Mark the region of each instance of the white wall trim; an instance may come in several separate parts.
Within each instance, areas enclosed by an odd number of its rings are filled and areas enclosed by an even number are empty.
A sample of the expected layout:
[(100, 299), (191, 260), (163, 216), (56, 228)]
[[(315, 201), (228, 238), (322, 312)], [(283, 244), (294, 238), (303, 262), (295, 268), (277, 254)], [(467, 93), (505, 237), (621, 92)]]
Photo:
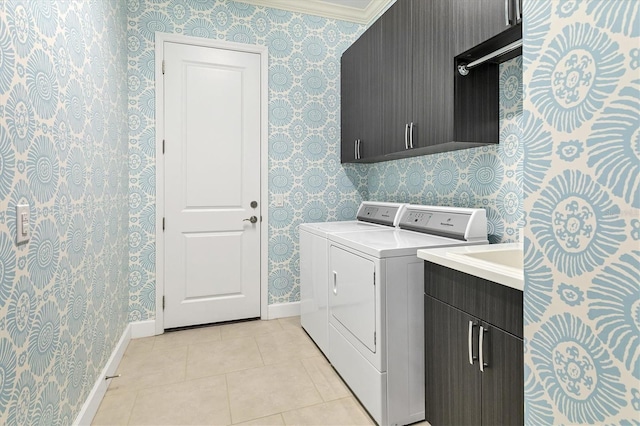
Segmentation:
[(162, 62), (164, 58), (164, 52), (163, 47), (165, 42), (170, 42), (259, 54), (261, 59), (261, 173), (260, 215), (262, 219), (260, 248), (260, 289), (261, 297), (260, 306), (262, 319), (268, 319), (268, 206), (269, 200), (268, 195), (268, 48), (264, 46), (253, 45), (174, 34), (155, 32), (155, 95), (156, 163), (156, 301), (155, 335), (162, 334), (164, 330), (164, 318), (162, 304), (162, 298), (165, 293), (164, 270), (164, 235), (162, 227), (162, 221), (164, 214), (164, 163), (162, 159), (162, 145), (164, 137), (164, 87), (162, 75)]
[(396, 0), (372, 0), (365, 9), (337, 4), (319, 0), (306, 0), (302, 1), (282, 0), (236, 0), (241, 2), (259, 6), (267, 7), (286, 10), (329, 18), (353, 22), (360, 24), (369, 24), (387, 8), (389, 4)]
[(94, 385), (73, 424), (76, 425), (90, 425), (97, 412), (108, 387), (109, 381), (105, 380), (105, 376), (114, 375), (124, 354), (128, 344), (131, 339), (132, 325), (128, 323), (113, 351), (104, 368), (98, 376)]
[(269, 225), (268, 214), (269, 199), (268, 182), (269, 161), (268, 152), (269, 143), (268, 104), (269, 99), (268, 88), (268, 60), (269, 62), (268, 48), (256, 46), (261, 58), (261, 141), (260, 146), (261, 154), (261, 204), (260, 208), (261, 218), (261, 264), (260, 269), (261, 291), (261, 319), (269, 319), (268, 308), (268, 239), (269, 235), (268, 230)]
[(269, 319), (283, 318), (285, 317), (300, 316), (300, 302), (290, 302), (288, 303), (284, 303), (272, 304), (268, 306), (269, 314)]
[(164, 207), (164, 161), (161, 161), (164, 135), (164, 116), (163, 112), (164, 98), (164, 87), (162, 75), (162, 65), (164, 57), (163, 44), (168, 34), (155, 33), (155, 125), (156, 145), (155, 160), (156, 177), (155, 181), (156, 185), (156, 242), (155, 247), (156, 251), (155, 255), (156, 267), (156, 304), (155, 317), (156, 321), (155, 334), (162, 334), (164, 331), (163, 301), (164, 291), (164, 238), (163, 229)]
[(154, 336), (156, 333), (156, 320), (147, 320), (145, 321), (139, 321), (130, 323), (131, 331), (131, 339), (135, 339), (140, 338)]

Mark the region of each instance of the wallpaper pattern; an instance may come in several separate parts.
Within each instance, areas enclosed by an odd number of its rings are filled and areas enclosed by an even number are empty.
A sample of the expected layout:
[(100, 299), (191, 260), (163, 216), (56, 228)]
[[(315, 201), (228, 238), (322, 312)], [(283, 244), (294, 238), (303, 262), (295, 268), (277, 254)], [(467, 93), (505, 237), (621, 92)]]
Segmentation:
[(154, 31), (269, 46), (269, 115), (269, 198), (281, 193), (285, 200), (284, 207), (269, 207), (269, 304), (299, 300), (298, 224), (303, 222), (352, 219), (361, 199), (358, 190), (366, 191), (366, 171), (361, 168), (341, 166), (339, 158), (339, 75), (341, 54), (364, 29), (356, 24), (225, 0), (128, 0), (129, 101), (130, 233), (129, 243), (130, 257), (130, 321), (153, 318), (155, 314), (155, 146)]
[[(126, 55), (126, 10), (120, 0), (63, 1), (8, 0), (0, 2), (0, 425), (67, 425), (74, 420), (127, 323), (127, 220)], [(30, 204), (31, 241), (19, 246), (15, 245), (16, 223), (15, 205)]]
[(527, 213), (525, 232), (525, 424), (639, 424), (640, 414), (640, 74), (640, 1), (556, 1), (524, 0), (524, 78), (526, 82), (523, 120), (525, 157), (524, 168), (524, 206)]
[(500, 65), (499, 77), (500, 99), (500, 144), (464, 150), (372, 164), (368, 166), (368, 191), (370, 200), (408, 202), (417, 204), (442, 205), (461, 207), (484, 208), (487, 213), (489, 239), (491, 243), (512, 242), (519, 241), (518, 228), (522, 228), (522, 162), (523, 152), (521, 138), (522, 95), (522, 57), (517, 57)]

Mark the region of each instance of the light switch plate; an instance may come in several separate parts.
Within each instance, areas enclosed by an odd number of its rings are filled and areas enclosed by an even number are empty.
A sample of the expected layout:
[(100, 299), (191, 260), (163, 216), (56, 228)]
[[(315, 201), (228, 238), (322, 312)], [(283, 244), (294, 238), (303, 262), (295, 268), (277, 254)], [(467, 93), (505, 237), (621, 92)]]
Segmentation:
[(274, 197), (274, 203), (275, 207), (283, 207), (284, 205), (284, 195), (282, 194), (275, 194)]
[(30, 238), (30, 220), (31, 222), (29, 206), (28, 204), (20, 204), (16, 206), (16, 244), (22, 244), (27, 242)]

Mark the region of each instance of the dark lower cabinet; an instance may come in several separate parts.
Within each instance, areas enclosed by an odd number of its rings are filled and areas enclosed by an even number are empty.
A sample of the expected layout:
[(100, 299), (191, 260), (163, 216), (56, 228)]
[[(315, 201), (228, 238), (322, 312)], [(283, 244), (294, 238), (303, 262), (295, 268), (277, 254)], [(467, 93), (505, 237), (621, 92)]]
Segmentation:
[[(477, 362), (472, 366), (468, 361), (468, 343), (465, 337), (469, 321), (476, 321), (473, 317), (425, 294), (424, 306), (425, 318), (425, 419), (432, 425), (479, 425), (481, 420), (481, 382)], [(475, 341), (477, 345), (477, 334)]]
[[(489, 322), (489, 318), (498, 322), (513, 315), (522, 315), (522, 292), (466, 274), (436, 265), (425, 261), (425, 418), (433, 425), (522, 425), (524, 421), (524, 386), (522, 325), (515, 326), (516, 335), (506, 331)], [(491, 315), (492, 310), (504, 310), (507, 314)]]
[(485, 335), (485, 352), (487, 356), (485, 361), (488, 365), (482, 374), (482, 425), (524, 425), (524, 377), (523, 340), (497, 328), (489, 326), (489, 330)]

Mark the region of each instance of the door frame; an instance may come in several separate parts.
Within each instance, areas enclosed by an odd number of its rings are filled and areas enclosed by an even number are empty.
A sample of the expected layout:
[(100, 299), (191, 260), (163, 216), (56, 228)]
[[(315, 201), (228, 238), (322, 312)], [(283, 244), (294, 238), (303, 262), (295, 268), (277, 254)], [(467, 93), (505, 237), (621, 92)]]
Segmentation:
[(259, 212), (261, 216), (260, 247), (260, 319), (268, 319), (268, 175), (268, 48), (264, 46), (253, 45), (167, 33), (155, 32), (155, 110), (156, 194), (156, 244), (155, 248), (156, 262), (156, 302), (155, 335), (162, 334), (164, 330), (163, 296), (165, 292), (164, 261), (164, 240), (163, 221), (165, 201), (164, 196), (164, 161), (160, 161), (163, 155), (162, 150), (164, 135), (164, 81), (162, 77), (162, 65), (164, 58), (164, 43), (167, 42), (251, 53), (260, 55), (261, 88), (260, 93), (260, 205)]

